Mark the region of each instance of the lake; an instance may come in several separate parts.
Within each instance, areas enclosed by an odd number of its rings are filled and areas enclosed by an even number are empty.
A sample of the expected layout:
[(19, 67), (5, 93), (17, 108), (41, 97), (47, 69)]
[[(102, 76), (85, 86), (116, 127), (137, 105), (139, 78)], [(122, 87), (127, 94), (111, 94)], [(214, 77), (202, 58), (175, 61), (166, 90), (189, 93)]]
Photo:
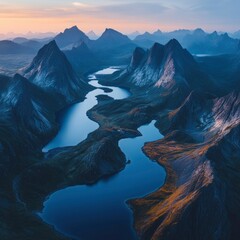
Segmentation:
[[(163, 185), (166, 175), (165, 170), (155, 162), (150, 160), (143, 152), (142, 148), (146, 142), (157, 140), (163, 137), (155, 126), (155, 120), (149, 124), (142, 126), (138, 129), (142, 135), (138, 137), (125, 139), (119, 141), (119, 146), (130, 162), (124, 170), (106, 179), (102, 179), (93, 185), (82, 185), (66, 188), (58, 191), (49, 196), (44, 203), (44, 209), (39, 215), (44, 221), (53, 226), (60, 232), (73, 239), (92, 240), (133, 240), (138, 239), (133, 227), (133, 218), (132, 211), (126, 203), (127, 200), (144, 196), (154, 191)], [(71, 146), (77, 144), (85, 139), (87, 135), (98, 128), (98, 124), (89, 119), (85, 113), (97, 103), (96, 97), (100, 94), (107, 95), (115, 99), (122, 99), (126, 98), (131, 94), (126, 90), (115, 87), (107, 87), (98, 83), (96, 76), (99, 72), (90, 76), (90, 84), (98, 88), (103, 87), (111, 89), (113, 91), (107, 94), (101, 89), (94, 90), (88, 94), (85, 101), (70, 107), (65, 111), (60, 120), (61, 128), (58, 134), (44, 149), (44, 151), (61, 146)], [(99, 74), (111, 74), (119, 69), (116, 68), (103, 69)]]

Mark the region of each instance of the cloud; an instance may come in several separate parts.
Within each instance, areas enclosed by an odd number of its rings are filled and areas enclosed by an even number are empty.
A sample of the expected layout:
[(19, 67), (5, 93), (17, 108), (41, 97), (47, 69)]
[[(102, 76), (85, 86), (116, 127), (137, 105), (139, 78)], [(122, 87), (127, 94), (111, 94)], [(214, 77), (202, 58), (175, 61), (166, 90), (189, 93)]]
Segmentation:
[(84, 3), (78, 2), (72, 2), (72, 5), (76, 7), (83, 8), (88, 8), (89, 6), (89, 5)]

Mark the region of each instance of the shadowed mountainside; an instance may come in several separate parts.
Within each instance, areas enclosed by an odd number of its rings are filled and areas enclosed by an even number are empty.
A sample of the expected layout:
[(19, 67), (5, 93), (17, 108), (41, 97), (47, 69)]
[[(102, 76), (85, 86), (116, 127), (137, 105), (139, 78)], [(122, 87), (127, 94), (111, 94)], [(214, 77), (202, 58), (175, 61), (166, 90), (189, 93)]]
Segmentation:
[(54, 40), (40, 49), (37, 55), (29, 66), (22, 70), (23, 74), (27, 78), (33, 83), (43, 89), (53, 94), (58, 94), (65, 98), (66, 102), (70, 103), (78, 99), (83, 99), (87, 91), (91, 89), (91, 87), (81, 79), (77, 75), (68, 61), (66, 57), (59, 49)]
[(104, 65), (103, 64), (94, 53), (94, 52), (89, 49), (89, 47), (84, 43), (86, 42), (79, 42), (70, 50), (64, 51), (64, 53), (73, 67), (76, 71), (83, 74), (84, 73), (88, 72), (93, 71), (96, 69), (97, 69)]

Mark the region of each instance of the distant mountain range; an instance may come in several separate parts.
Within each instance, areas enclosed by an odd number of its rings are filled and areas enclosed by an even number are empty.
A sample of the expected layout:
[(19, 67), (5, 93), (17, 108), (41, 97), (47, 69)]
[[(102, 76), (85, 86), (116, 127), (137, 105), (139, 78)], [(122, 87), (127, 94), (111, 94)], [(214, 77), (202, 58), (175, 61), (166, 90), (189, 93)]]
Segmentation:
[(29, 54), (34, 52), (34, 51), (31, 47), (25, 46), (21, 44), (19, 44), (9, 40), (2, 40), (4, 41), (0, 41), (0, 54), (4, 55), (7, 54)]
[(29, 32), (24, 34), (18, 33), (10, 32), (6, 34), (0, 34), (0, 39), (2, 40), (18, 38), (18, 37), (30, 39), (40, 39), (53, 38), (58, 33), (50, 32), (31, 32), (31, 31)]
[(144, 47), (150, 47), (154, 42), (158, 42), (162, 44), (166, 44), (170, 40), (174, 38), (178, 40), (184, 48), (188, 49), (192, 54), (218, 54), (231, 53), (235, 53), (238, 47), (239, 40), (231, 38), (227, 33), (223, 34), (218, 34), (216, 31), (210, 34), (205, 32), (201, 29), (197, 29), (193, 31), (187, 30), (179, 30), (171, 32), (164, 33), (159, 30), (151, 34), (147, 32), (142, 35), (137, 36), (134, 41), (137, 44)]
[[(221, 34), (214, 32), (210, 34), (205, 32), (201, 29), (197, 29), (193, 31), (184, 29), (168, 32), (163, 32), (159, 29), (153, 33), (146, 32), (140, 36), (138, 32), (134, 32), (130, 37), (136, 36), (134, 40), (132, 40), (127, 36), (113, 29), (106, 29), (100, 37), (97, 37), (93, 31), (86, 34), (83, 31), (79, 30), (77, 26), (72, 27), (67, 29), (53, 38), (56, 42), (58, 46), (66, 55), (68, 60), (71, 64), (77, 74), (82, 74), (109, 65), (126, 65), (130, 61), (132, 53), (136, 47), (141, 47), (145, 49), (151, 48), (155, 42), (162, 44), (168, 43), (171, 39), (175, 39), (192, 54), (202, 56), (209, 55), (232, 54), (240, 51), (240, 40), (233, 38), (226, 34)], [(24, 37), (19, 37), (12, 40), (0, 41), (0, 55), (16, 55), (16, 61), (20, 61), (22, 55), (36, 55), (39, 49), (52, 40), (53, 39), (28, 39)], [(3, 64), (0, 68), (1, 72), (13, 72), (6, 69), (6, 64)], [(17, 63), (13, 67), (22, 65)], [(237, 36), (238, 32), (233, 35)], [(12, 57), (8, 59), (12, 61)]]

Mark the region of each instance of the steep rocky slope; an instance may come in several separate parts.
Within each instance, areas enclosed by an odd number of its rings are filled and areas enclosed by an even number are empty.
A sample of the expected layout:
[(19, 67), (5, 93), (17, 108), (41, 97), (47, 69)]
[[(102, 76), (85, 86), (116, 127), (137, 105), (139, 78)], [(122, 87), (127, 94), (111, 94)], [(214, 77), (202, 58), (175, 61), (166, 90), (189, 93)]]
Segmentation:
[(59, 49), (54, 40), (40, 49), (37, 55), (33, 60), (31, 64), (24, 69), (22, 71), (25, 77), (33, 83), (48, 92), (52, 94), (56, 94), (60, 97), (65, 99), (65, 101), (69, 103), (74, 101), (79, 100), (84, 98), (86, 93), (92, 88), (82, 80), (77, 75), (68, 61), (66, 57)]
[[(240, 144), (238, 136), (239, 132), (239, 121), (240, 113), (239, 109), (240, 97), (239, 92), (233, 92), (221, 98), (201, 100), (198, 96), (194, 96), (194, 93), (176, 110), (168, 114), (168, 120), (169, 124), (166, 128), (166, 123), (163, 123), (166, 135), (164, 139), (145, 145), (144, 150), (151, 158), (156, 160), (166, 168), (168, 175), (165, 185), (156, 192), (142, 199), (133, 200), (129, 203), (133, 206), (136, 221), (135, 224), (137, 230), (142, 239), (215, 239), (238, 239), (240, 232), (237, 226), (240, 220), (239, 215), (239, 202), (237, 201), (240, 193), (236, 187), (239, 182), (240, 177), (239, 170), (239, 158)], [(162, 124), (160, 119), (159, 125)]]
[(143, 49), (138, 48), (134, 51), (130, 65), (121, 75), (118, 80), (118, 82), (126, 82), (132, 86), (142, 88), (159, 89), (160, 92), (172, 93), (178, 91), (184, 95), (189, 94), (193, 89), (207, 91), (211, 89), (211, 84), (207, 80), (206, 76), (199, 68), (197, 63), (189, 52), (181, 47), (178, 41), (173, 39), (164, 46), (157, 43), (155, 43), (151, 49), (145, 53)]
[[(54, 110), (60, 106), (61, 101), (56, 100), (18, 74), (17, 74), (12, 78), (1, 77), (0, 101), (1, 109), (1, 127), (4, 129), (2, 133), (6, 132), (13, 137), (9, 139), (3, 137), (2, 140), (8, 147), (18, 151), (30, 150), (32, 145), (38, 148), (40, 143), (45, 141), (56, 132), (56, 128)], [(17, 141), (22, 137), (22, 141)]]

